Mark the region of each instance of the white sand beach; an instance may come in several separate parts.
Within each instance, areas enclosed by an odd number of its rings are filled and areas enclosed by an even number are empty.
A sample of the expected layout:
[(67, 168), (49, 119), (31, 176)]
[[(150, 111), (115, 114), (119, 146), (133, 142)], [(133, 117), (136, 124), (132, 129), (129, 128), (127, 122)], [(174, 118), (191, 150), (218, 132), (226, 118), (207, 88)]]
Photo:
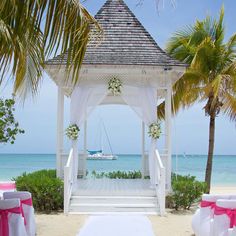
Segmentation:
[[(38, 236), (75, 236), (76, 234), (83, 225), (88, 217), (87, 215), (72, 215), (66, 216), (63, 214), (46, 215), (44, 214), (37, 214), (36, 219)], [(178, 236), (189, 236), (193, 235), (191, 227), (191, 220), (193, 213), (194, 215), (194, 210), (188, 211), (184, 211), (174, 212), (168, 209), (165, 217), (155, 216), (149, 216), (149, 218), (152, 223), (153, 228), (155, 235), (162, 236), (167, 236), (171, 235)], [(217, 186), (212, 188), (211, 193), (224, 194), (236, 194), (236, 187), (223, 187)]]
[[(79, 230), (84, 224), (88, 216), (82, 215), (70, 215), (66, 216), (62, 214), (52, 215), (39, 214), (36, 215), (37, 231), (37, 236), (75, 236)], [(169, 235), (182, 236), (188, 236), (193, 234), (191, 228), (191, 220), (192, 212), (182, 212), (178, 214), (172, 214), (169, 211), (165, 217), (153, 216), (149, 216), (149, 218), (152, 223), (153, 228), (155, 235), (161, 235), (165, 236)], [(172, 233), (175, 232), (175, 234)]]

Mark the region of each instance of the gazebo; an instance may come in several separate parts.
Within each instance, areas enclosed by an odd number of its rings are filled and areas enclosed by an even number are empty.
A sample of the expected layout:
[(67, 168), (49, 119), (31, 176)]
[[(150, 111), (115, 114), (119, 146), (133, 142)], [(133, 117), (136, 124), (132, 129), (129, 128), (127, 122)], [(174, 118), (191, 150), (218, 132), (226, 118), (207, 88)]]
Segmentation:
[[(71, 212), (75, 213), (106, 212), (128, 212), (159, 213), (163, 215), (165, 211), (165, 193), (171, 190), (171, 111), (172, 85), (179, 79), (186, 69), (186, 65), (172, 58), (160, 48), (127, 6), (123, 0), (107, 0), (95, 17), (104, 30), (103, 40), (99, 44), (92, 40), (88, 46), (80, 73), (79, 82), (75, 87), (65, 84), (66, 70), (66, 55), (60, 55), (47, 62), (46, 71), (55, 82), (58, 87), (57, 132), (57, 148), (56, 152), (57, 162), (57, 176), (64, 179), (64, 209), (65, 213)], [(130, 180), (90, 180), (86, 178), (87, 135), (86, 134), (87, 118), (95, 107), (102, 104), (125, 104), (132, 108), (142, 121), (142, 176), (150, 175), (150, 179)], [(64, 162), (63, 138), (64, 134), (64, 95), (71, 98), (70, 124), (76, 124), (80, 127), (84, 124), (84, 153), (78, 153), (78, 140), (72, 141), (71, 151)], [(157, 121), (157, 105), (160, 100), (165, 100), (165, 127), (164, 131), (165, 143), (165, 149), (160, 155), (156, 145), (157, 141), (152, 137), (150, 147), (149, 154), (145, 154), (145, 137), (146, 127)], [(122, 83), (120, 95), (114, 95), (108, 88), (109, 81), (115, 78)]]

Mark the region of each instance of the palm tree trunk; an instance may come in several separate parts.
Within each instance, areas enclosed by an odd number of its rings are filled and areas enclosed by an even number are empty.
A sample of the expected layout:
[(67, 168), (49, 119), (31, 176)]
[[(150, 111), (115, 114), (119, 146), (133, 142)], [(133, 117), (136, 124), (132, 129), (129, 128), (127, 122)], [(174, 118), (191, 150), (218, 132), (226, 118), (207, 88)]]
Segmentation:
[(205, 177), (205, 181), (207, 185), (207, 193), (211, 192), (210, 191), (211, 181), (212, 170), (213, 156), (214, 149), (215, 131), (215, 115), (211, 115), (210, 117), (209, 132), (209, 141), (208, 152), (208, 156), (206, 168)]

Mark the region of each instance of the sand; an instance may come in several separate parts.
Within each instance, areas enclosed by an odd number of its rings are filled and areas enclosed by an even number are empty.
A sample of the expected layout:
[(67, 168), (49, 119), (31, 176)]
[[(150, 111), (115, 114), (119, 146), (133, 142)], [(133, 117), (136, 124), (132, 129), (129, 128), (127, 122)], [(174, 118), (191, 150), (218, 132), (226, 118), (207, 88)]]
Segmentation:
[[(70, 215), (66, 216), (63, 214), (56, 214), (50, 215), (40, 214), (36, 214), (37, 236), (75, 236), (78, 231), (84, 224), (86, 220), (89, 216), (85, 215)], [(180, 211), (178, 212), (170, 210), (167, 210), (167, 213), (165, 217), (155, 216), (148, 216), (152, 224), (155, 235), (162, 236), (189, 236), (193, 235), (191, 227), (191, 220), (195, 210), (187, 211)], [(229, 193), (236, 194), (236, 187), (221, 187), (217, 186), (212, 188), (211, 192), (220, 194)]]
[[(80, 215), (70, 215), (66, 216), (62, 214), (52, 215), (47, 215), (41, 214), (43, 215), (36, 215), (37, 232), (37, 236), (75, 236), (76, 234), (83, 225), (88, 216)], [(155, 216), (148, 216), (152, 223), (155, 235), (172, 236), (172, 235), (179, 236), (189, 236), (193, 234), (191, 228), (191, 222), (192, 212), (184, 213), (178, 213), (180, 214), (172, 213), (167, 213), (167, 216), (163, 217)]]

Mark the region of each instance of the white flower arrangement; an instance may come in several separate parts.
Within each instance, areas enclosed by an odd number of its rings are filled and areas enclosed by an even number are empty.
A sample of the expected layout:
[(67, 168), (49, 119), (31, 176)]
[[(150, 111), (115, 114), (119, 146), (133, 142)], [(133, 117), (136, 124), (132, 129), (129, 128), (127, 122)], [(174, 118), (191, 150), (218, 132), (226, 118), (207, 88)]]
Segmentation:
[(74, 140), (78, 139), (80, 129), (79, 128), (76, 124), (72, 124), (71, 126), (70, 124), (66, 130), (66, 134), (69, 139)]
[(113, 78), (109, 80), (108, 85), (108, 90), (115, 96), (117, 96), (121, 94), (121, 90), (122, 84), (121, 80), (117, 78)]
[(160, 138), (161, 132), (161, 127), (160, 123), (156, 122), (155, 122), (149, 125), (149, 132), (148, 130), (149, 137), (154, 138), (152, 139), (156, 139)]

